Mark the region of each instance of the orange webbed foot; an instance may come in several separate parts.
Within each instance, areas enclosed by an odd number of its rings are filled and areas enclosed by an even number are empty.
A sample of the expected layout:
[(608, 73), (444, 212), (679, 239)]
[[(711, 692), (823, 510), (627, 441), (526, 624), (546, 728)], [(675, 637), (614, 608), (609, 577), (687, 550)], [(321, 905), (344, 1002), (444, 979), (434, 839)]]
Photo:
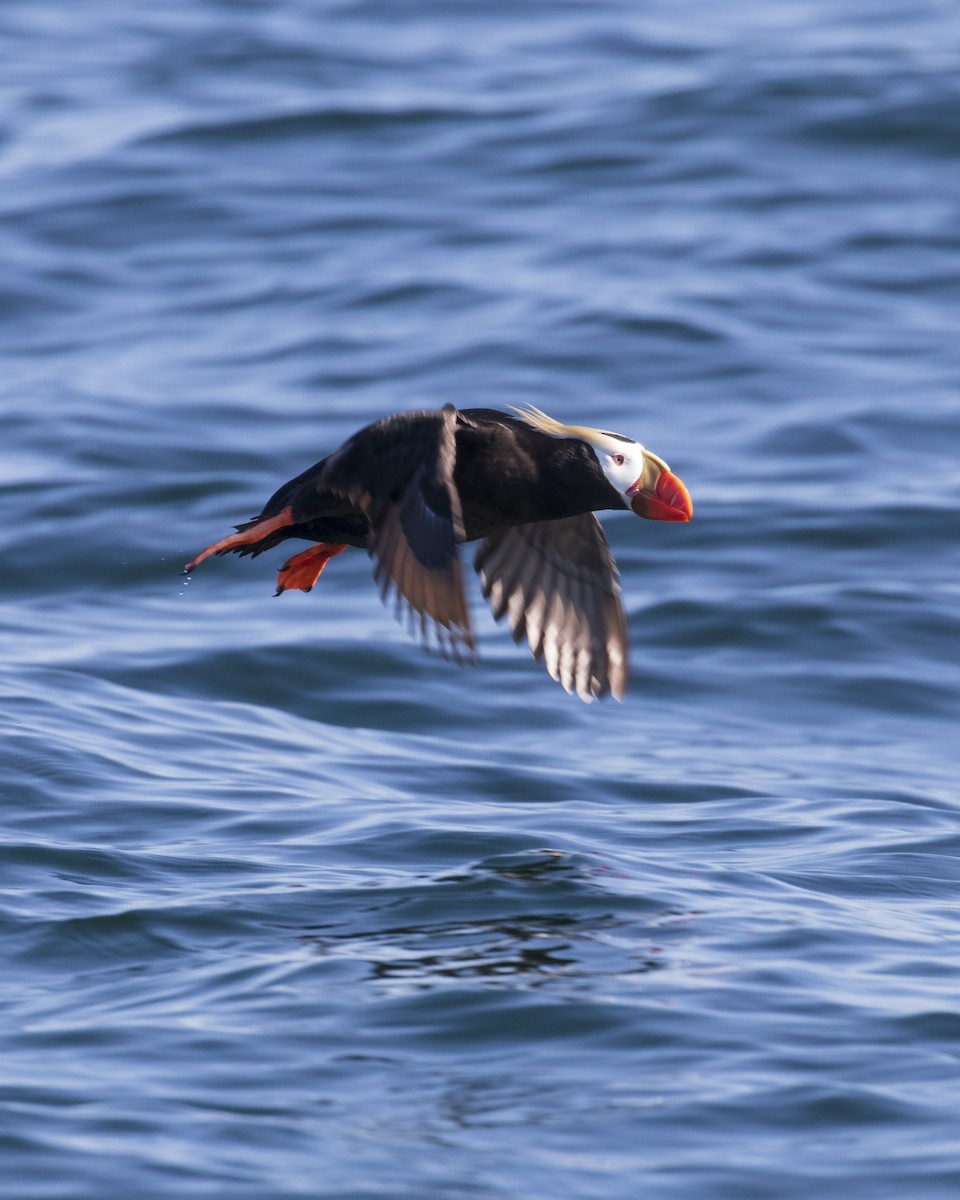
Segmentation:
[(293, 556), (285, 562), (278, 573), (278, 583), (275, 595), (281, 595), (285, 590), (294, 589), (310, 592), (329, 560), (346, 549), (346, 544), (320, 543)]
[(213, 543), (196, 556), (184, 569), (184, 574), (190, 574), (200, 563), (213, 554), (222, 554), (246, 545), (254, 545), (279, 529), (295, 523), (292, 507), (288, 506), (279, 513), (271, 517), (252, 522), (238, 532)]

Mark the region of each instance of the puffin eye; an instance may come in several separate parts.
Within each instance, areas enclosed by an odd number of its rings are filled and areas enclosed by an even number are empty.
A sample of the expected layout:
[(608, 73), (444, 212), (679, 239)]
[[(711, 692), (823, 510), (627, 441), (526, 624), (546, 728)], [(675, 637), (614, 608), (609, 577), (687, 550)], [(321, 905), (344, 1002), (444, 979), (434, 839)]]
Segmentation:
[(622, 454), (616, 454), (612, 456), (613, 463), (618, 466), (622, 466), (625, 461), (625, 456)]

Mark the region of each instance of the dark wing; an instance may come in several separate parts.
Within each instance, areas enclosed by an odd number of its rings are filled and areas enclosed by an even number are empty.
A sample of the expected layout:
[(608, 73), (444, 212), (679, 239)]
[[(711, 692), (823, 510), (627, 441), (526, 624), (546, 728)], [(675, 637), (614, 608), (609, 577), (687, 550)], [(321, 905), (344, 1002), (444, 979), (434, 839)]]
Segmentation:
[(616, 567), (599, 521), (590, 513), (565, 519), (520, 525), (483, 538), (474, 563), (497, 620), (508, 615), (515, 642), (526, 636), (536, 660), (542, 657), (551, 676), (586, 702), (610, 693), (619, 700), (624, 695), (628, 674), (628, 641)]
[(396, 590), (399, 614), (405, 601), (410, 613), (419, 615), (420, 634), (426, 644), (433, 629), (439, 649), (458, 658), (464, 648), (473, 653), (474, 644), (456, 544), (464, 538), (459, 495), (453, 480), (457, 410), (449, 404), (441, 411), (403, 413), (385, 419), (359, 432), (329, 459), (317, 483), (318, 490), (328, 490), (343, 495), (360, 508), (370, 523), (369, 553), (375, 561), (374, 574), (385, 600), (391, 588)]

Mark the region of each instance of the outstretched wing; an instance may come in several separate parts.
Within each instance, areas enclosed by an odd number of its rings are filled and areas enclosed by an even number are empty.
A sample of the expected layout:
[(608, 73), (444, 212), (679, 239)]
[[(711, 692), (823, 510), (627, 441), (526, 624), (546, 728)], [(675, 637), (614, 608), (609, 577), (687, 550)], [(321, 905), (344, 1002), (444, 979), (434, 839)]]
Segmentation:
[(542, 658), (551, 676), (586, 702), (609, 693), (619, 700), (625, 692), (628, 675), (628, 640), (616, 568), (602, 529), (592, 513), (569, 518), (516, 526), (483, 538), (474, 563), (497, 621), (508, 615), (515, 642), (526, 636), (536, 660)]
[(375, 562), (374, 575), (385, 601), (392, 588), (396, 592), (398, 616), (405, 606), (411, 617), (418, 616), (421, 638), (429, 644), (431, 630), (441, 651), (459, 659), (464, 649), (473, 654), (474, 644), (456, 544), (464, 538), (459, 495), (454, 482), (456, 409), (450, 404), (441, 411), (403, 413), (385, 419), (361, 431), (330, 457), (316, 487), (343, 495), (362, 510), (370, 524), (369, 553)]

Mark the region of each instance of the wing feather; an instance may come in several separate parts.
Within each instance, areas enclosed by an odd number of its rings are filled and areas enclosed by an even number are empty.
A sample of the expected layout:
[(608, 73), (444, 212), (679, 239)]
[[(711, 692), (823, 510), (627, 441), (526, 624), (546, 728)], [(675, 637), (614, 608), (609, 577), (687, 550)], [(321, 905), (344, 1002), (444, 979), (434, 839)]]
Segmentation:
[(418, 627), (423, 643), (429, 646), (431, 633), (440, 651), (460, 660), (465, 650), (472, 656), (475, 647), (457, 548), (464, 533), (460, 499), (454, 480), (457, 410), (450, 404), (442, 410), (397, 414), (362, 430), (329, 458), (316, 486), (346, 497), (362, 511), (371, 525), (368, 549), (374, 563), (374, 577), (385, 603), (392, 591), (397, 595), (398, 617), (408, 616), (412, 632)]
[(542, 659), (550, 675), (585, 701), (611, 694), (619, 700), (625, 694), (628, 672), (626, 623), (620, 599), (618, 573), (601, 527), (593, 513), (564, 519), (520, 525), (488, 535), (480, 543), (475, 562), (483, 591), (498, 621), (507, 615), (515, 641), (526, 637), (535, 658)]

